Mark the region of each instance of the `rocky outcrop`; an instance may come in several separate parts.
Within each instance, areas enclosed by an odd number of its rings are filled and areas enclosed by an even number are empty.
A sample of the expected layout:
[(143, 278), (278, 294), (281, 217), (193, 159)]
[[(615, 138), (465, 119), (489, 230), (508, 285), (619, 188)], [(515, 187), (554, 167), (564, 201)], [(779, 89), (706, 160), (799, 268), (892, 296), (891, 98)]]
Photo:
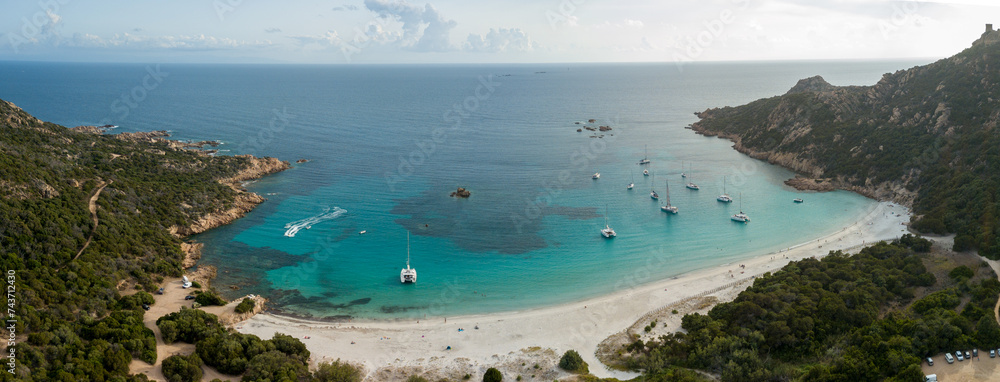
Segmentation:
[(242, 182), (263, 177), (290, 168), (290, 163), (274, 158), (266, 157), (260, 158), (249, 155), (237, 155), (236, 157), (245, 159), (247, 163), (245, 167), (235, 175), (228, 178), (220, 179), (219, 182), (229, 186), (237, 193), (230, 207), (204, 215), (188, 226), (173, 226), (169, 229), (174, 236), (183, 237), (204, 232), (213, 228), (228, 224), (244, 216), (259, 204), (265, 201), (265, 198), (257, 194), (246, 191), (243, 186)]
[(181, 244), (181, 249), (185, 256), (182, 267), (186, 269), (193, 267), (201, 257), (204, 244), (195, 242), (185, 242)]
[[(222, 325), (231, 326), (237, 323), (245, 321), (265, 310), (265, 306), (268, 300), (258, 295), (253, 295), (235, 300), (226, 305), (225, 310), (219, 317), (219, 321)], [(245, 299), (250, 299), (254, 301), (254, 307), (248, 312), (240, 314), (235, 312), (235, 307)]]
[(310, 160), (304, 159), (298, 159), (295, 163), (299, 164), (304, 163), (306, 163)]
[(459, 187), (458, 189), (450, 194), (451, 197), (455, 197), (468, 198), (471, 196), (471, 192), (465, 189), (466, 188)]

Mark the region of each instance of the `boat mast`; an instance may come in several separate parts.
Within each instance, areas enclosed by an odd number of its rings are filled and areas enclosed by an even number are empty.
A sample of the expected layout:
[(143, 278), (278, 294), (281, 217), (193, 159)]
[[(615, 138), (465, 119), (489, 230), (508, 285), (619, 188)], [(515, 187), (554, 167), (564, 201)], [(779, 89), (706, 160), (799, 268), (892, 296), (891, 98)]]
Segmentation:
[(407, 268), (409, 271), (410, 267), (410, 247), (409, 236), (409, 232), (407, 232)]

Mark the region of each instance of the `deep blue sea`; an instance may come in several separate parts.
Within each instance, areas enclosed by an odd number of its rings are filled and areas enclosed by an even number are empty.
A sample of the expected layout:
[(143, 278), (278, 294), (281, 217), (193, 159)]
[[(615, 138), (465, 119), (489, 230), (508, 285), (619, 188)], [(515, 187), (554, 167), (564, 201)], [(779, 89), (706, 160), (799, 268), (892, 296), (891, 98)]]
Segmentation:
[[(646, 64), (405, 65), (335, 66), (69, 64), (0, 62), (0, 96), (44, 120), (68, 126), (106, 124), (121, 126), (112, 132), (170, 130), (176, 140), (222, 140), (219, 155), (248, 154), (309, 161), (246, 186), (269, 199), (242, 220), (192, 238), (207, 245), (201, 263), (219, 267), (216, 288), (231, 297), (250, 293), (265, 294), (285, 313), (318, 317), (375, 319), (455, 315), (526, 309), (588, 298), (704, 268), (739, 261), (826, 235), (862, 217), (875, 202), (848, 192), (800, 193), (781, 183), (795, 174), (735, 152), (727, 140), (698, 136), (685, 127), (698, 120), (693, 113), (712, 107), (733, 106), (784, 93), (799, 79), (819, 74), (835, 85), (871, 85), (884, 74), (926, 62), (843, 62)], [(416, 285), (400, 285), (399, 274), (406, 261), (408, 231), (412, 266), (419, 271)], [(679, 215), (668, 215), (658, 208), (666, 197), (666, 181)], [(599, 235), (606, 219), (619, 235), (610, 241)], [(751, 224), (734, 223), (728, 218), (741, 209), (753, 220)], [(458, 187), (470, 189), (472, 197), (459, 200), (448, 195)], [(724, 183), (733, 204), (716, 202)], [(576, 129), (602, 125), (613, 128), (605, 133)], [(684, 188), (687, 180), (700, 184), (700, 192)], [(659, 202), (648, 197), (652, 188), (662, 196)], [(636, 164), (648, 152), (650, 166)]]

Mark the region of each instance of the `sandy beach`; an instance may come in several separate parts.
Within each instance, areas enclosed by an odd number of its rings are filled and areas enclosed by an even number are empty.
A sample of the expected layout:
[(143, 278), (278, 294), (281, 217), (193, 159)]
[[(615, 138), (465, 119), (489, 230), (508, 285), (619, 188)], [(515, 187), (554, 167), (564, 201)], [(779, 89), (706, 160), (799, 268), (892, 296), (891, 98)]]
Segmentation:
[[(590, 366), (590, 372), (599, 377), (631, 378), (636, 374), (607, 369), (597, 359), (594, 352), (603, 340), (636, 324), (641, 328), (650, 319), (660, 319), (654, 335), (678, 329), (681, 316), (692, 311), (705, 311), (712, 304), (696, 303), (698, 298), (707, 297), (710, 302), (731, 300), (751, 283), (753, 277), (778, 269), (791, 261), (826, 255), (831, 250), (857, 251), (866, 244), (896, 238), (906, 233), (909, 211), (904, 207), (887, 202), (878, 203), (864, 218), (835, 233), (746, 261), (698, 270), (675, 278), (636, 285), (626, 282), (618, 292), (592, 299), (543, 308), (494, 314), (407, 321), (387, 321), (330, 323), (289, 318), (266, 313), (258, 315), (236, 326), (238, 331), (270, 339), (276, 331), (302, 339), (311, 352), (314, 363), (339, 359), (363, 365), (369, 380), (403, 380), (413, 374), (458, 378), (469, 372), (478, 377), (489, 367), (497, 367), (512, 381), (518, 376), (550, 380), (567, 376), (554, 365), (565, 350), (576, 349)], [(649, 274), (636, 269), (636, 280), (645, 280), (640, 276)]]

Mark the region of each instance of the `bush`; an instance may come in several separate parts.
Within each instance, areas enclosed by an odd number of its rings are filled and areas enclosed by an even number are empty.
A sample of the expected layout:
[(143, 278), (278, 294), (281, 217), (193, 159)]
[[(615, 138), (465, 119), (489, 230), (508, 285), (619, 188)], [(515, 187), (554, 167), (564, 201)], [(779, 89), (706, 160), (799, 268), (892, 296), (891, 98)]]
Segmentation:
[(331, 363), (321, 363), (318, 367), (317, 371), (313, 374), (313, 381), (320, 382), (361, 382), (361, 373), (359, 368), (345, 362), (341, 362), (339, 359)]
[(246, 371), (242, 378), (242, 381), (296, 381), (309, 375), (308, 367), (304, 362), (277, 350), (273, 350), (256, 356), (252, 358)]
[(966, 266), (962, 265), (957, 267), (953, 269), (949, 273), (949, 277), (956, 281), (963, 279), (968, 279), (974, 277), (974, 271)]
[(194, 301), (203, 306), (217, 305), (221, 306), (226, 305), (226, 301), (215, 293), (210, 291), (198, 294)]
[(494, 368), (489, 368), (484, 375), (483, 382), (501, 382), (503, 378), (502, 373), (498, 369)]
[(426, 378), (416, 375), (411, 375), (407, 380), (407, 382), (429, 382)]
[(559, 363), (559, 367), (567, 371), (582, 374), (587, 374), (589, 370), (588, 366), (583, 360), (579, 353), (574, 350), (568, 350), (562, 357)]
[(162, 371), (166, 379), (171, 382), (185, 382), (200, 381), (202, 377), (202, 362), (196, 353), (189, 356), (184, 356), (176, 355), (166, 358), (162, 363)]
[(255, 301), (250, 298), (245, 298), (236, 306), (235, 311), (238, 314), (243, 314), (251, 311), (255, 306)]

